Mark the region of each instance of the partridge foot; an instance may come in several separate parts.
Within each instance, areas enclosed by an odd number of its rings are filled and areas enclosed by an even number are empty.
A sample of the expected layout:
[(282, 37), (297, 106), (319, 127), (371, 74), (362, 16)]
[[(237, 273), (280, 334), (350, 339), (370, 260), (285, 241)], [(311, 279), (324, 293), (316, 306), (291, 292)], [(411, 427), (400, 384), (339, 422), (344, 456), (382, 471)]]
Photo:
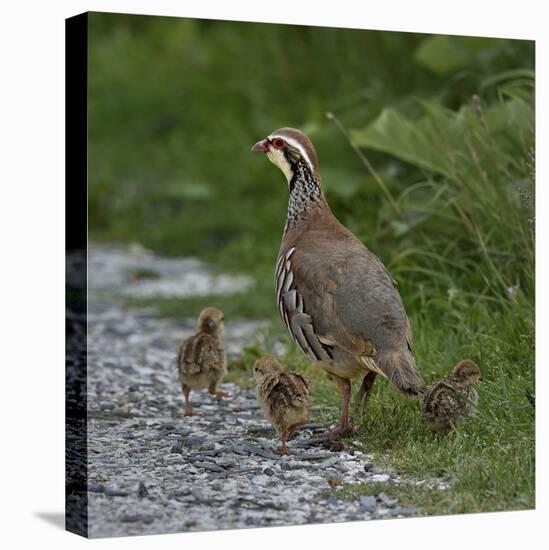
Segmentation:
[(334, 439), (340, 436), (349, 434), (350, 433), (354, 433), (358, 431), (358, 428), (349, 424), (343, 425), (333, 430), (314, 435), (311, 439), (311, 442), (320, 442)]
[(186, 417), (195, 416), (192, 409), (185, 409), (184, 416)]
[(221, 391), (217, 391), (213, 394), (213, 398), (217, 400), (218, 399), (220, 399), (224, 397), (230, 397), (230, 393), (228, 392)]

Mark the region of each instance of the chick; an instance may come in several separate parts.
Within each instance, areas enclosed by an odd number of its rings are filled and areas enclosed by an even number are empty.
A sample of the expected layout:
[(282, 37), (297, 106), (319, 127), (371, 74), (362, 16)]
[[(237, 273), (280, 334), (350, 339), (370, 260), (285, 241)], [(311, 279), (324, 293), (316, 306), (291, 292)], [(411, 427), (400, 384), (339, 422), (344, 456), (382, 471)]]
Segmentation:
[(266, 356), (258, 359), (254, 365), (254, 375), (256, 383), (256, 394), (265, 416), (273, 425), (280, 437), (281, 445), (279, 449), (275, 450), (276, 454), (284, 455), (288, 454), (286, 443), (288, 435), (308, 421), (308, 409), (310, 402), (308, 384), (304, 377), (296, 373), (285, 373), (281, 365), (274, 356)]
[(425, 423), (435, 432), (447, 433), (457, 424), (461, 422), (467, 417), (475, 414), (478, 401), (478, 393), (473, 387), (481, 378), (480, 370), (477, 364), (468, 358), (461, 361), (455, 366), (451, 375), (429, 386), (425, 390), (422, 408), (422, 417)]
[(221, 398), (230, 394), (220, 391), (216, 391), (216, 387), (221, 381), (227, 372), (225, 352), (221, 336), (224, 326), (224, 315), (222, 311), (214, 307), (207, 307), (200, 312), (197, 324), (197, 333), (183, 342), (180, 347), (177, 358), (177, 365), (185, 402), (185, 416), (192, 416), (193, 412), (190, 402), (189, 396), (191, 389), (197, 390), (206, 388), (216, 398)]

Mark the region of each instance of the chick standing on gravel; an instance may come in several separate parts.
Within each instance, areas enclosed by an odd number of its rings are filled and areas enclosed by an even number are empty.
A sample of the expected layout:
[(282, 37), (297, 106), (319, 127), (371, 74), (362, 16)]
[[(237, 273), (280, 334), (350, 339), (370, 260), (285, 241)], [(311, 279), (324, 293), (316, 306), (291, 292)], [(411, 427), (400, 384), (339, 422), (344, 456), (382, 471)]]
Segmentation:
[(185, 416), (192, 416), (193, 412), (190, 402), (189, 395), (191, 390), (207, 389), (215, 398), (219, 398), (230, 395), (228, 393), (216, 390), (216, 386), (220, 383), (227, 371), (225, 354), (221, 335), (224, 325), (224, 315), (222, 311), (214, 307), (207, 307), (200, 312), (197, 325), (197, 333), (183, 342), (180, 347), (177, 359), (177, 364), (185, 402)]
[(422, 408), (422, 417), (426, 424), (435, 432), (447, 433), (457, 424), (461, 422), (467, 417), (475, 414), (478, 401), (478, 393), (473, 387), (481, 378), (480, 370), (477, 364), (468, 358), (461, 361), (455, 366), (451, 375), (426, 388)]
[(256, 395), (266, 418), (271, 422), (280, 436), (281, 446), (275, 453), (282, 455), (288, 454), (286, 439), (293, 431), (307, 422), (308, 418), (308, 409), (310, 401), (307, 381), (298, 373), (284, 373), (281, 365), (274, 356), (266, 356), (257, 360), (254, 365), (254, 373), (256, 384)]

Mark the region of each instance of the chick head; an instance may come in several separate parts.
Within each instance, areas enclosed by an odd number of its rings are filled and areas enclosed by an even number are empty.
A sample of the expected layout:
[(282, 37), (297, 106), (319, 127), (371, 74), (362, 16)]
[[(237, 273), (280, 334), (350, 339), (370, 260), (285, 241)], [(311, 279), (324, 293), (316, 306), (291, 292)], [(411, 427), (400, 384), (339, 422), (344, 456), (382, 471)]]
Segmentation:
[(464, 359), (457, 364), (454, 368), (453, 372), (453, 376), (458, 379), (469, 385), (473, 385), (477, 383), (481, 378), (481, 374), (479, 366), (473, 361), (469, 359)]
[(205, 307), (200, 313), (198, 318), (197, 327), (198, 331), (204, 332), (216, 336), (222, 333), (224, 326), (224, 315), (222, 311), (215, 307)]
[(273, 356), (268, 355), (260, 358), (255, 361), (253, 369), (254, 369), (254, 376), (257, 382), (258, 381), (266, 377), (277, 373), (282, 371), (282, 367), (279, 361)]

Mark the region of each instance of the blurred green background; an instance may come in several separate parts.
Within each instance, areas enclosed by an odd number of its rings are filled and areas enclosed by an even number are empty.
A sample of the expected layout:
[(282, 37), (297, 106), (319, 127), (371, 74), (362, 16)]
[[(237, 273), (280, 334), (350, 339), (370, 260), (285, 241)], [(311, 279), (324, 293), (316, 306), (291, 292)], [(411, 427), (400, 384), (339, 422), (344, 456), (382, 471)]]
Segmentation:
[[(522, 290), (532, 293), (531, 280), (524, 276), (525, 261), (532, 243), (533, 194), (528, 165), (533, 144), (533, 43), (521, 41), (123, 15), (91, 13), (89, 45), (89, 217), (91, 238), (139, 242), (165, 255), (197, 255), (236, 270), (271, 273), (285, 217), (287, 187), (284, 178), (260, 156), (249, 153), (251, 145), (278, 127), (288, 125), (303, 129), (315, 143), (330, 204), (338, 217), (383, 258), (405, 288), (408, 307), (420, 306), (448, 291), (499, 295), (518, 282)], [(327, 111), (335, 113), (346, 127), (356, 131), (355, 140), (369, 147), (365, 152), (401, 209), (397, 213), (337, 127), (324, 116)], [(492, 251), (496, 269), (487, 277), (485, 249)], [(478, 110), (469, 108), (473, 94), (479, 95)]]
[[(253, 295), (216, 298), (229, 317), (276, 317), (272, 284), (273, 270), (286, 213), (287, 187), (284, 176), (261, 155), (249, 153), (251, 145), (280, 126), (296, 126), (307, 133), (317, 148), (326, 195), (335, 214), (384, 261), (397, 281), (414, 329), (416, 359), (427, 381), (447, 373), (456, 361), (468, 355), (480, 362), (485, 378), (483, 419), (441, 444), (422, 431), (416, 410), (386, 385), (378, 384), (371, 407), (373, 418), (383, 419), (364, 427), (366, 446), (403, 470), (450, 473), (458, 478), (454, 501), (443, 504), (448, 512), (533, 507), (534, 478), (534, 43), (529, 41), (93, 13), (89, 17), (89, 236), (98, 241), (137, 242), (163, 255), (197, 255), (224, 270), (249, 273), (257, 280)], [(163, 315), (194, 315), (205, 300), (156, 300)], [(316, 399), (338, 402), (321, 384)], [(298, 353), (288, 358), (307, 369)]]

